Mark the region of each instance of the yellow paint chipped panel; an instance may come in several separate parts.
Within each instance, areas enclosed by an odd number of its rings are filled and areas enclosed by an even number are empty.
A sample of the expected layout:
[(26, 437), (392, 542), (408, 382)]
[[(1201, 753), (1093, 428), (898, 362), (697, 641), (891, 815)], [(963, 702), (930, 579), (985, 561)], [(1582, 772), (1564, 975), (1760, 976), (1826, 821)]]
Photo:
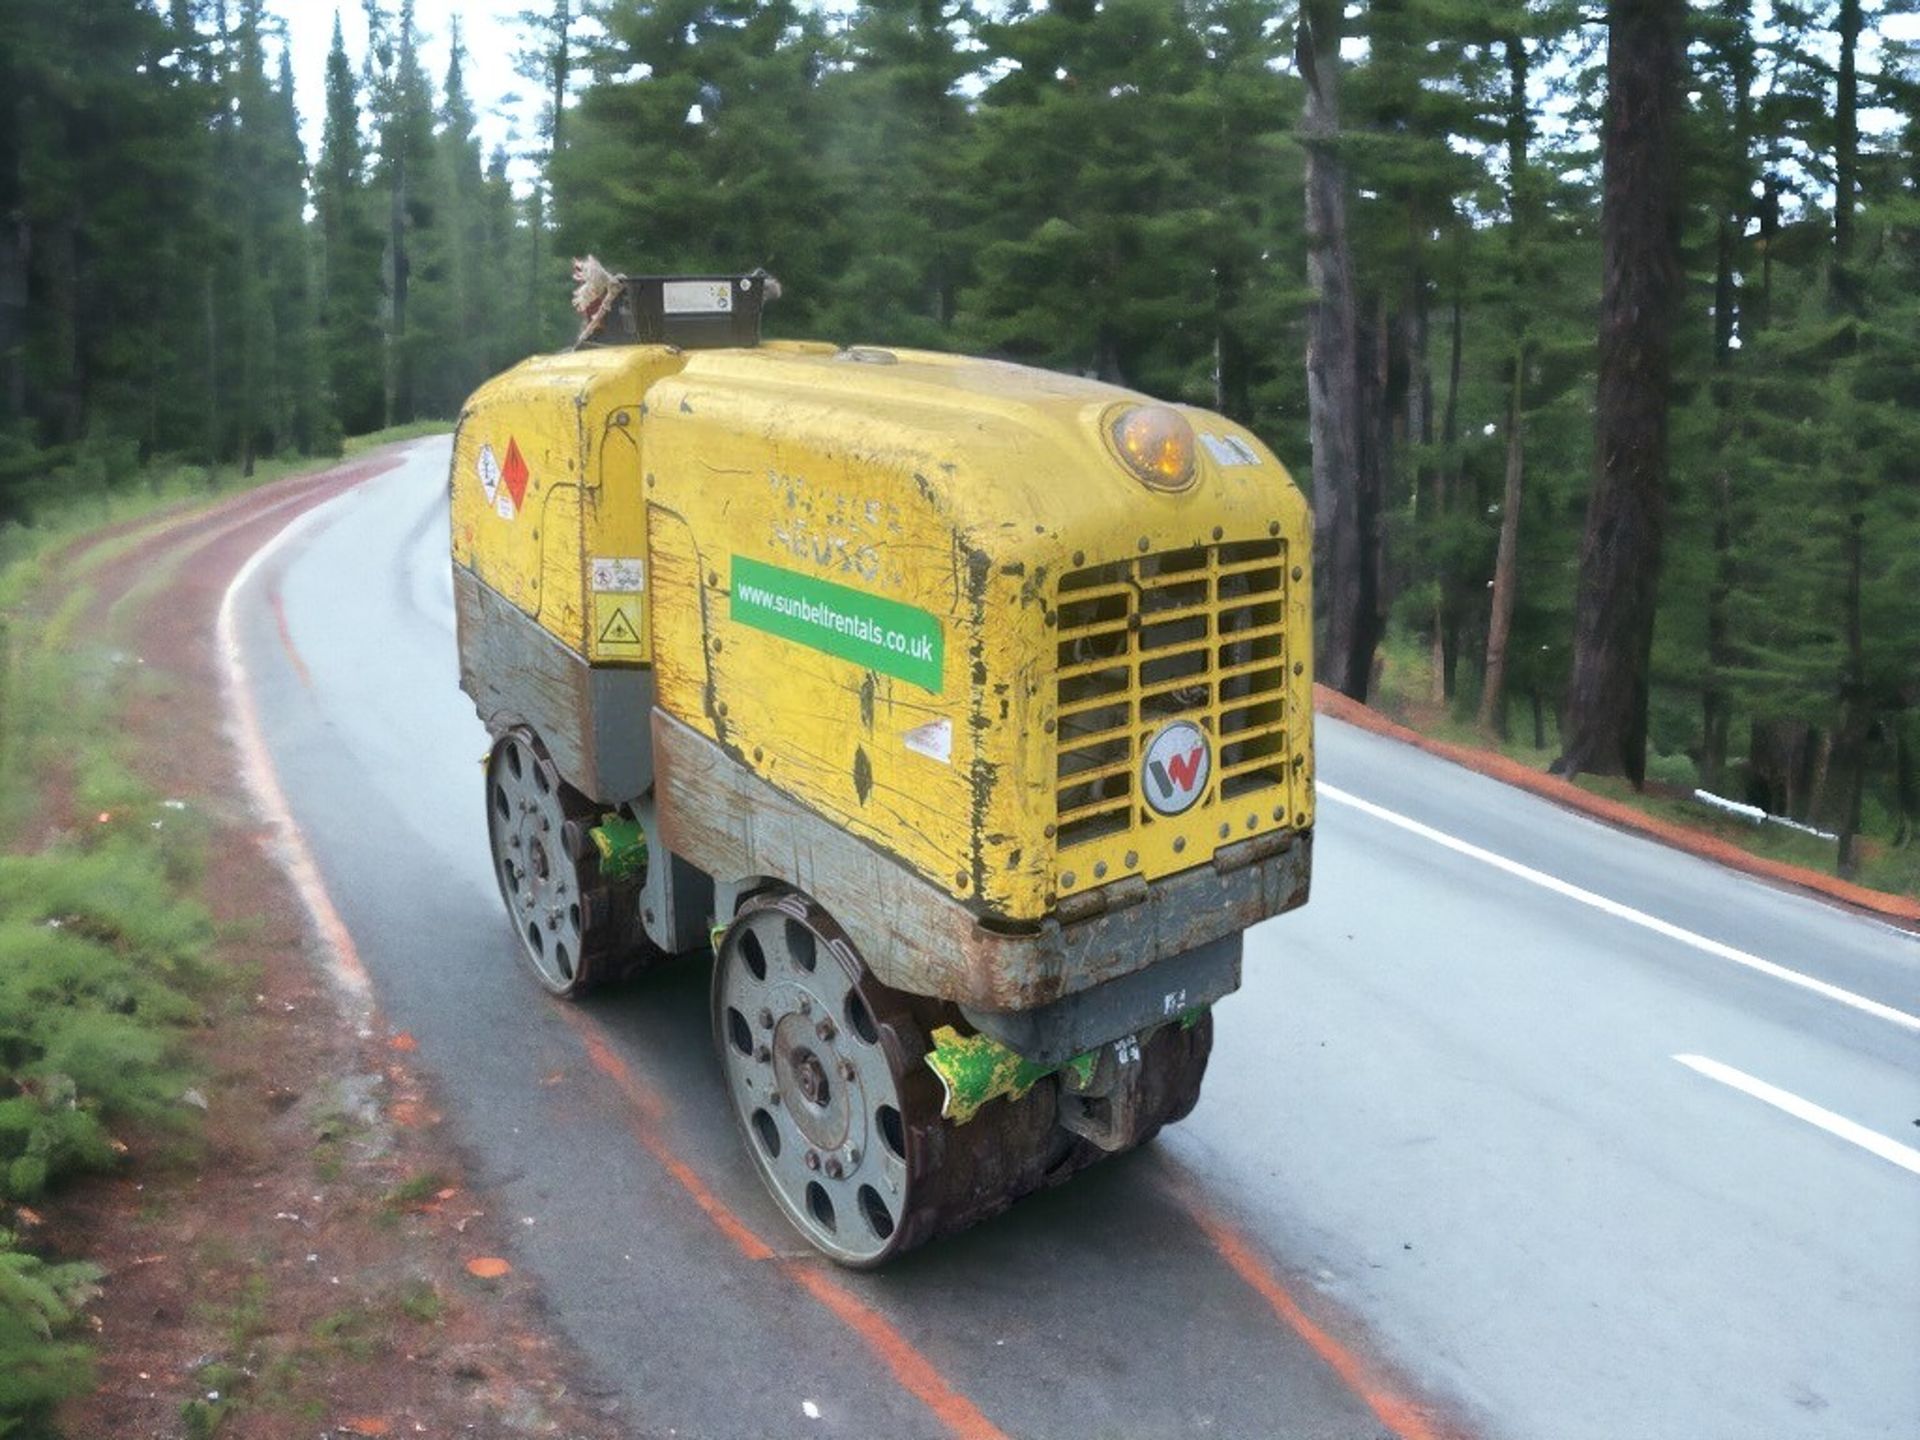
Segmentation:
[[(1303, 775), (1311, 770), (1305, 578), (1285, 582), (1282, 689), (1287, 747), (1277, 791), (1260, 794), (1260, 808), (1224, 807), (1220, 787), (1176, 820), (1129, 802), (1126, 826), (1063, 857), (1056, 849), (1063, 781), (1055, 766), (1062, 710), (1061, 578), (1120, 561), (1261, 542), (1304, 565), (1310, 542), (1306, 506), (1281, 467), (1250, 433), (1202, 411), (1186, 411), (1200, 437), (1195, 485), (1178, 495), (1150, 491), (1119, 466), (1104, 437), (1114, 411), (1140, 398), (1101, 384), (1000, 364), (900, 351), (878, 361), (765, 349), (700, 353), (655, 389), (644, 447), (656, 517), (670, 518), (672, 559), (656, 519), (655, 603), (662, 707), (719, 739), (783, 788), (957, 895), (1007, 919), (1038, 919), (1064, 894), (1132, 874), (1153, 878), (1204, 862), (1218, 846), (1312, 820)], [(939, 633), (940, 669), (930, 684), (923, 669), (860, 646), (863, 628), (911, 641), (918, 617)], [(1137, 682), (1129, 700), (1126, 778), (1137, 803), (1138, 767), (1160, 718), (1143, 712)], [(1204, 723), (1249, 723), (1216, 704)], [(1218, 669), (1224, 651), (1208, 641), (1206, 663)], [(1233, 737), (1210, 734), (1216, 758)]]
[(650, 649), (644, 606), (610, 629), (595, 583), (595, 560), (623, 562), (619, 583), (626, 584), (630, 570), (644, 576), (646, 549), (644, 478), (639, 455), (647, 392), (654, 382), (678, 369), (686, 357), (665, 347), (625, 347), (533, 358), (484, 386), (469, 400), (456, 435), (450, 482), (453, 557), (575, 651), (599, 662), (630, 663), (647, 660)]
[(982, 912), (1010, 921), (1037, 921), (1068, 897), (1131, 877), (1154, 879), (1207, 862), (1219, 847), (1312, 824), (1310, 515), (1283, 467), (1249, 431), (1201, 410), (1175, 406), (1195, 430), (1193, 484), (1173, 493), (1145, 486), (1126, 469), (1110, 437), (1115, 418), (1145, 398), (1085, 379), (945, 355), (777, 341), (755, 349), (679, 353), (660, 346), (605, 349), (530, 361), (479, 391), (461, 419), (452, 469), (454, 557), (576, 652), (599, 664), (652, 663), (661, 708), (719, 741), (773, 784)]

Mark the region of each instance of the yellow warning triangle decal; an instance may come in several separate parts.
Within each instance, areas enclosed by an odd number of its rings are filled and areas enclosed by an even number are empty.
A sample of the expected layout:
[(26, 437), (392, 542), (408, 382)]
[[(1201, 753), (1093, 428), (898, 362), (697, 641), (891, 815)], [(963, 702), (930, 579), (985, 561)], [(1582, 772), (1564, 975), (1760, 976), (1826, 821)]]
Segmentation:
[(615, 609), (599, 633), (598, 643), (607, 646), (625, 645), (636, 646), (641, 643), (637, 632), (626, 614), (624, 606)]

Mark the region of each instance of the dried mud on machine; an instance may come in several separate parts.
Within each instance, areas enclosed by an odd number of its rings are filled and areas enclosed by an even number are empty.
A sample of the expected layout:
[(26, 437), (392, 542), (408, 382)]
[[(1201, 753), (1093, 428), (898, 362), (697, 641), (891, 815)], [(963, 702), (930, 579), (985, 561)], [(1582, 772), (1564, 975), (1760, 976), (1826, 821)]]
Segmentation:
[(714, 1037), (743, 1139), (773, 1197), (808, 1241), (841, 1264), (870, 1267), (1145, 1140), (1197, 1103), (1218, 1002), (1239, 986), (1244, 928), (1306, 902), (1313, 821), (1308, 507), (1279, 461), (1243, 426), (1093, 381), (956, 355), (759, 339), (767, 276), (617, 277), (602, 295), (593, 338), (568, 353), (530, 359), (477, 391), (462, 413), (449, 480), (461, 678), (494, 738), (485, 778), (492, 858), (511, 925), (540, 985), (563, 999), (712, 946)]

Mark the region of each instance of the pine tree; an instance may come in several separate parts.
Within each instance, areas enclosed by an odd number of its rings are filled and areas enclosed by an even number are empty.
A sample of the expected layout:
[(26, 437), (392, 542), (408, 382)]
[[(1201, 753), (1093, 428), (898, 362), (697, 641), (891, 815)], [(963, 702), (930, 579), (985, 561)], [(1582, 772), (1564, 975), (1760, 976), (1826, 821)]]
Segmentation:
[(1354, 699), (1366, 699), (1381, 628), (1377, 532), (1381, 521), (1380, 472), (1363, 451), (1362, 359), (1347, 221), (1347, 177), (1338, 142), (1340, 123), (1339, 81), (1343, 7), (1339, 0), (1302, 0), (1295, 59), (1307, 90), (1300, 136), (1306, 151), (1308, 279), (1315, 298), (1307, 349), (1316, 532), (1316, 589), (1327, 618), (1317, 658), (1325, 683)]
[(522, 207), (521, 226), (524, 244), (516, 272), (526, 277), (518, 292), (524, 304), (517, 318), (515, 350), (529, 351), (547, 348), (566, 334), (571, 319), (565, 301), (567, 289), (550, 274), (556, 211), (555, 200), (557, 160), (566, 147), (568, 102), (576, 66), (576, 25), (581, 16), (579, 0), (548, 0), (546, 7), (523, 10), (515, 17), (529, 44), (515, 56), (517, 73), (539, 86), (544, 100), (538, 125), (539, 177)]
[(520, 243), (519, 211), (509, 175), (509, 156), (505, 146), (496, 146), (489, 159), (480, 197), (479, 272), (483, 278), (480, 364), (483, 375), (495, 375), (540, 347), (534, 335), (522, 331), (523, 308), (514, 298), (527, 292), (530, 279), (521, 277), (525, 252)]
[(862, 222), (848, 237), (847, 263), (832, 283), (838, 303), (822, 302), (820, 323), (829, 335), (935, 347), (950, 346), (959, 290), (971, 264), (964, 227), (970, 220), (964, 171), (968, 110), (956, 87), (974, 66), (961, 44), (977, 20), (970, 0), (868, 0), (858, 6), (844, 40), (844, 64), (824, 74), (822, 108), (832, 189)]
[(223, 177), (225, 214), (233, 239), (234, 265), (220, 282), (230, 319), (238, 453), (243, 472), (251, 475), (257, 456), (289, 447), (312, 449), (318, 430), (314, 408), (313, 323), (302, 212), (305, 204), (305, 169), (292, 102), (290, 69), (285, 71), (286, 90), (277, 91), (267, 77), (264, 0), (242, 0), (227, 62), (226, 83), (232, 121), (226, 135), (229, 165)]
[(402, 0), (397, 17), (389, 24), (377, 0), (366, 0), (369, 18), (370, 54), (377, 68), (372, 91), (379, 138), (376, 180), (385, 210), (384, 422), (391, 426), (416, 417), (416, 374), (433, 358), (413, 326), (412, 293), (417, 232), (433, 223), (435, 199), (434, 167), (433, 98), (419, 55), (420, 33), (415, 19), (414, 0)]
[(1212, 325), (1187, 323), (1212, 311), (1214, 298), (1206, 261), (1209, 218), (1184, 145), (1166, 138), (1192, 134), (1183, 102), (1201, 83), (1204, 51), (1178, 7), (1150, 0), (1095, 5), (1078, 1), (1035, 10), (1014, 6), (1011, 20), (982, 26), (981, 37), (1002, 75), (982, 95), (971, 189), (981, 214), (977, 283), (961, 297), (963, 329), (973, 344), (1160, 393), (1178, 394), (1189, 377), (1205, 376), (1215, 337)]
[(381, 381), (381, 239), (372, 217), (359, 92), (337, 12), (326, 66), (325, 116), (319, 161), (314, 173), (314, 202), (318, 227), (324, 360), (329, 395), (337, 426), (346, 433), (359, 434), (379, 427), (385, 407)]
[(416, 356), (416, 405), (420, 414), (455, 415), (467, 394), (486, 376), (488, 307), (483, 301), (483, 183), (479, 143), (474, 134), (476, 119), (464, 82), (465, 51), (456, 16), (450, 40), (450, 56), (441, 106), (432, 178), (435, 189), (431, 226), (420, 233), (415, 249), (417, 272), (411, 352)]
[(828, 42), (819, 16), (792, 3), (677, 3), (649, 5), (617, 0), (599, 14), (606, 36), (592, 56), (596, 72), (604, 75), (569, 116), (566, 144), (554, 160), (553, 186), (561, 246), (575, 254), (595, 252), (610, 264), (636, 270), (724, 274), (764, 266), (782, 280), (786, 295), (766, 318), (770, 333), (812, 333), (845, 256), (841, 237), (851, 218), (830, 186), (819, 81), (827, 59)]
[[(180, 60), (197, 55), (198, 42), (136, 0), (113, 0), (82, 8), (50, 0), (18, 0), (0, 8), (0, 66), (7, 74), (0, 105), (0, 196), (5, 198), (5, 234), (0, 236), (0, 429), (16, 421), (16, 443), (46, 442), (63, 447), (115, 435), (150, 450), (180, 436), (170, 360), (179, 356), (176, 300), (205, 247), (199, 241), (208, 94)], [(46, 467), (23, 458), (23, 476)]]
[(1604, 293), (1599, 356), (1595, 476), (1582, 547), (1575, 625), (1574, 667), (1558, 773), (1624, 774), (1637, 786), (1644, 781), (1649, 682), (1665, 500), (1671, 335), (1679, 282), (1675, 139), (1680, 105), (1685, 9), (1680, 0), (1611, 0), (1609, 11), (1608, 97), (1604, 135), (1605, 189), (1602, 212)]

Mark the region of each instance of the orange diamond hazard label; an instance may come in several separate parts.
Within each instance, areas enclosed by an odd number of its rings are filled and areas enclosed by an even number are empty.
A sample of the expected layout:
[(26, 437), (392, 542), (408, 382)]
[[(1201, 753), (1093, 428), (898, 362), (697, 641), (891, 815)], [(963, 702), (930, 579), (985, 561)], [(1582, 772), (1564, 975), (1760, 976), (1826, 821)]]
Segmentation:
[(504, 459), (500, 464), (498, 485), (492, 492), (497, 512), (504, 518), (510, 520), (516, 517), (523, 505), (530, 477), (530, 471), (517, 445), (517, 439), (510, 438)]

